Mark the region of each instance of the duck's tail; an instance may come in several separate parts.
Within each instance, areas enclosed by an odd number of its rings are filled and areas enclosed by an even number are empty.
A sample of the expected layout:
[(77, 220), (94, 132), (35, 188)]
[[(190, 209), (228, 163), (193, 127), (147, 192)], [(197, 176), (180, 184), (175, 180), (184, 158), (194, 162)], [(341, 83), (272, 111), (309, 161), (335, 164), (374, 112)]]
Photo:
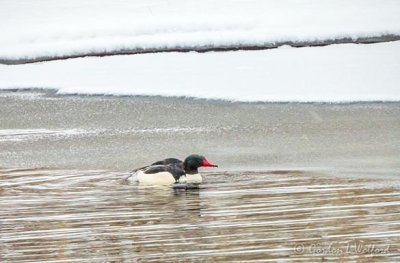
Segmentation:
[(129, 178), (135, 174), (136, 174), (137, 171), (142, 170), (143, 170), (149, 167), (150, 166), (146, 166), (138, 168), (137, 168), (131, 171), (130, 170), (130, 175), (124, 179), (125, 181), (129, 179)]

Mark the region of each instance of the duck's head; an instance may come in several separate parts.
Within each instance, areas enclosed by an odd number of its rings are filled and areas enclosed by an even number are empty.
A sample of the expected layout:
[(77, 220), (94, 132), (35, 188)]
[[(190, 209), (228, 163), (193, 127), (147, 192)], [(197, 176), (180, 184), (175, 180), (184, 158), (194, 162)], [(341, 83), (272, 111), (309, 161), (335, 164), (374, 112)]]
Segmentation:
[(184, 168), (186, 173), (189, 174), (193, 174), (198, 173), (198, 168), (201, 167), (218, 167), (218, 165), (212, 163), (207, 160), (204, 156), (195, 154), (191, 154), (193, 155), (189, 155), (184, 161)]

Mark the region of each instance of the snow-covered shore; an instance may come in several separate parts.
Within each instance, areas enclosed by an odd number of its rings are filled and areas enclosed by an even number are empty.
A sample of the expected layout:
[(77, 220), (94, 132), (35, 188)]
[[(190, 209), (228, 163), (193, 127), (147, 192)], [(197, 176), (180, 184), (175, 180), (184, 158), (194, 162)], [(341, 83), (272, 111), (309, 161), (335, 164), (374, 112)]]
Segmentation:
[(0, 63), (21, 63), (89, 55), (101, 55), (176, 50), (202, 50), (248, 48), (267, 48), (289, 43), (293, 45), (314, 45), (339, 42), (371, 42), (400, 39), (400, 2), (396, 0), (337, 0), (331, 1), (309, 0), (282, 0), (278, 1), (266, 0), (149, 0), (122, 1), (96, 0), (34, 0), (2, 0), (0, 4)]
[(21, 88), (52, 88), (63, 94), (94, 94), (184, 96), (200, 98), (240, 101), (298, 101), (307, 102), (311, 101), (332, 102), (365, 101), (400, 101), (400, 41), (367, 45), (347, 44), (305, 48), (292, 48), (284, 47), (272, 50), (200, 53), (164, 53), (105, 57), (101, 58), (93, 57), (12, 66), (0, 65), (0, 89)]

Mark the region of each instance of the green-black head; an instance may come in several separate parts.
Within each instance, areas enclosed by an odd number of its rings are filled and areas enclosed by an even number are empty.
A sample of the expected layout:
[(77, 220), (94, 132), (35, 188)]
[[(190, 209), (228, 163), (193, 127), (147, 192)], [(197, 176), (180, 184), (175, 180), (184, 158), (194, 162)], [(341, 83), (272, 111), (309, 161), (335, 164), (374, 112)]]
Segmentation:
[(189, 155), (184, 161), (184, 169), (187, 174), (194, 174), (198, 173), (198, 168), (201, 167), (218, 167), (218, 165), (212, 163), (207, 160), (204, 156), (196, 154), (191, 154), (193, 155)]

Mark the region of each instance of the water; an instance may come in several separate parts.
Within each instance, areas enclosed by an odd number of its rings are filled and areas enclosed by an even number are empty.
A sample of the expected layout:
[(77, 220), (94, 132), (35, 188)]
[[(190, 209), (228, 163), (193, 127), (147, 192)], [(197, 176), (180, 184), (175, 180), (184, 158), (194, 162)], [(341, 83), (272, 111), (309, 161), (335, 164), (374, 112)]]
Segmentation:
[(58, 96), (50, 92), (29, 91), (0, 92), (0, 167), (16, 167), (21, 168), (44, 167), (87, 170), (92, 169), (104, 169), (116, 171), (127, 171), (167, 157), (183, 158), (194, 153), (205, 155), (209, 160), (220, 165), (219, 171), (240, 170), (246, 171), (288, 169), (325, 170), (336, 174), (354, 172), (366, 174), (376, 170), (391, 175), (400, 171), (400, 103), (318, 104), (300, 104), (236, 103), (178, 98), (144, 97), (112, 97)]
[[(299, 262), (398, 262), (400, 258), (400, 209), (399, 176), (400, 108), (398, 103), (332, 104), (251, 104), (169, 98), (107, 97), (65, 97), (43, 92), (20, 91), (0, 93), (0, 262), (172, 262), (222, 262)], [(202, 153), (221, 167), (202, 171), (205, 180), (200, 189), (179, 189), (143, 186), (125, 181), (131, 169), (165, 157), (183, 157), (190, 153)]]
[[(316, 261), (337, 260), (364, 262), (400, 261), (400, 196), (397, 179), (388, 181), (383, 184), (378, 180), (333, 179), (322, 175), (292, 171), (264, 172), (213, 173), (205, 175), (206, 181), (199, 190), (176, 190), (166, 187), (146, 187), (134, 184), (127, 184), (123, 179), (127, 174), (101, 171), (56, 170), (39, 169), (35, 170), (2, 170), (0, 179), (1, 255), (2, 262), (109, 262), (162, 261), (257, 261), (288, 262), (292, 260)], [(366, 248), (371, 244), (384, 252), (356, 252), (356, 245)], [(320, 252), (318, 248), (327, 250)]]

